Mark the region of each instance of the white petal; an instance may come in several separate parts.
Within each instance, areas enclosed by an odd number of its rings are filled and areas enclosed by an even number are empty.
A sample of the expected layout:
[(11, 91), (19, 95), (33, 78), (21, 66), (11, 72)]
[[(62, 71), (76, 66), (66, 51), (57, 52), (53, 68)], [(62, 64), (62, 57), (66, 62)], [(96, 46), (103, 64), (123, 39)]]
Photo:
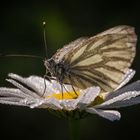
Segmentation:
[(128, 105), (126, 103), (130, 102), (128, 101), (132, 99), (130, 98), (135, 98), (135, 97), (140, 95), (140, 91), (128, 91), (130, 92), (126, 92), (118, 96), (106, 101), (103, 103), (99, 105), (96, 105), (95, 108), (114, 108), (118, 107), (116, 108), (121, 107), (121, 104), (118, 103), (124, 103), (126, 107)]
[(0, 98), (0, 103), (3, 104), (12, 105), (21, 106), (25, 106), (25, 104), (18, 102), (16, 102), (4, 100)]
[[(50, 82), (46, 80), (44, 82), (44, 78), (43, 78), (36, 76), (31, 76), (27, 78), (24, 78), (18, 75), (14, 74), (13, 75), (12, 73), (8, 75), (9, 77), (17, 81), (19, 81), (19, 82), (24, 84), (34, 90), (38, 95), (42, 96), (44, 94), (45, 84), (46, 82), (46, 91), (48, 92), (55, 93), (55, 91), (53, 87), (54, 83), (53, 84)], [(57, 87), (57, 84), (55, 84), (55, 87)]]
[(117, 88), (116, 90), (127, 84), (133, 77), (135, 75), (135, 71), (131, 69), (128, 69), (125, 75), (124, 74), (124, 78), (120, 84)]
[(8, 75), (9, 77), (15, 80), (20, 82), (21, 83), (25, 84), (26, 85), (32, 89), (37, 93), (40, 95), (42, 95), (44, 90), (44, 86), (45, 88), (44, 84), (45, 85), (43, 81), (43, 78), (35, 76), (31, 76), (27, 78), (24, 78), (18, 75), (14, 74), (13, 75), (12, 73)]
[(74, 100), (62, 100), (61, 103), (61, 107), (62, 105), (63, 109), (68, 110), (70, 110), (68, 111), (76, 109), (77, 105), (77, 104), (76, 100), (72, 99)]
[(28, 95), (27, 95), (19, 90), (20, 89), (6, 88), (0, 88), (0, 103), (4, 104), (15, 105), (23, 105), (21, 106), (25, 105), (23, 106), (29, 106), (25, 104), (20, 102), (22, 100), (26, 98), (30, 98), (28, 99), (32, 98)]
[(133, 105), (140, 104), (140, 96), (134, 98), (132, 98), (129, 100), (125, 100), (125, 101), (114, 104), (115, 107), (117, 108), (129, 106)]
[(27, 94), (28, 97), (33, 97), (37, 98), (41, 96), (37, 95), (37, 93), (33, 92), (30, 90), (26, 88), (17, 82), (11, 79), (7, 79), (7, 81), (11, 83), (18, 88), (24, 93)]
[(13, 102), (19, 102), (21, 99), (22, 98), (16, 97), (0, 97), (0, 100)]
[(46, 108), (50, 108), (56, 110), (62, 109), (63, 107), (61, 105), (61, 101), (58, 100), (54, 98), (51, 98), (47, 100), (44, 100), (44, 103), (39, 107)]
[(139, 96), (132, 98), (128, 100), (124, 100), (116, 102), (107, 106), (101, 107), (104, 108), (109, 108), (107, 109), (112, 108), (117, 108), (130, 106), (138, 104), (140, 104), (140, 96)]
[(114, 110), (103, 110), (91, 108), (87, 108), (86, 111), (93, 114), (96, 114), (111, 121), (118, 120), (120, 120), (121, 116), (119, 112)]
[(5, 97), (19, 97), (23, 98), (28, 97), (27, 95), (22, 92), (18, 89), (12, 88), (0, 88), (0, 96)]
[(105, 101), (106, 99), (106, 101), (118, 96), (126, 92), (133, 91), (140, 91), (140, 80), (135, 82), (134, 82), (126, 86), (111, 93), (107, 95)]
[[(32, 100), (29, 102), (28, 103), (31, 109), (32, 108), (36, 108), (40, 106), (44, 103), (44, 100), (39, 100), (35, 99), (37, 100)], [(28, 102), (28, 99), (27, 100)]]
[(87, 88), (87, 89), (83, 91), (84, 93), (85, 94), (82, 93), (83, 95), (79, 101), (78, 106), (81, 110), (83, 107), (83, 109), (93, 101), (94, 101), (94, 99), (98, 96), (100, 92), (100, 88), (98, 87), (89, 87), (91, 88)]

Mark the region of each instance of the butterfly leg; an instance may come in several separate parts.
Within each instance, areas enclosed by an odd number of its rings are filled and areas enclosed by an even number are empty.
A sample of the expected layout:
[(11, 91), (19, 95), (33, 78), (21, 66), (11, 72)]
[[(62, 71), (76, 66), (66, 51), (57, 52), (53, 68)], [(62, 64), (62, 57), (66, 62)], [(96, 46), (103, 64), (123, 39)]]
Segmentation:
[(78, 95), (72, 83), (71, 76), (69, 74), (69, 78), (70, 84), (73, 90), (76, 95), (77, 97)]
[(63, 90), (63, 85), (64, 84), (60, 83), (61, 87), (62, 97), (63, 100), (64, 91)]
[[(44, 75), (44, 90), (42, 96), (43, 97), (46, 91), (46, 86), (47, 88), (45, 80), (48, 79), (47, 75)], [(50, 80), (50, 79), (49, 78), (49, 80)]]
[(64, 84), (63, 86), (65, 90), (68, 94), (71, 94), (65, 86)]
[(76, 95), (77, 97), (78, 95), (73, 85), (71, 84), (73, 90)]
[(47, 80), (51, 82), (51, 81), (53, 78), (45, 74), (43, 78), (44, 78), (44, 90), (42, 96), (43, 97), (46, 91), (46, 86), (47, 88), (45, 80)]

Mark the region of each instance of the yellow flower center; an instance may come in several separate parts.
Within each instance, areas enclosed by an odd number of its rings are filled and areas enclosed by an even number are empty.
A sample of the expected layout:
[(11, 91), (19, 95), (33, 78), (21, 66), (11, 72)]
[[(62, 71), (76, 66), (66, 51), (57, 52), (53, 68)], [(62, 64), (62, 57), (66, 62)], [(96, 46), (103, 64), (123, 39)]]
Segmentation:
[[(54, 98), (58, 100), (62, 100), (75, 99), (80, 95), (80, 91), (76, 91), (76, 93), (74, 92), (65, 92), (61, 93), (63, 92), (58, 93), (54, 93), (45, 97), (46, 99), (50, 98)], [(98, 95), (95, 99), (91, 104), (93, 106), (99, 104), (100, 104), (104, 101), (104, 97), (102, 95)]]
[(91, 104), (92, 106), (100, 104), (104, 102), (104, 97), (102, 95), (98, 95), (95, 99)]
[(79, 90), (78, 92), (77, 90), (75, 94), (75, 92), (65, 92), (61, 93), (63, 92), (58, 93), (54, 93), (44, 98), (53, 98), (51, 97), (58, 99), (58, 100), (67, 99), (76, 99), (80, 94)]

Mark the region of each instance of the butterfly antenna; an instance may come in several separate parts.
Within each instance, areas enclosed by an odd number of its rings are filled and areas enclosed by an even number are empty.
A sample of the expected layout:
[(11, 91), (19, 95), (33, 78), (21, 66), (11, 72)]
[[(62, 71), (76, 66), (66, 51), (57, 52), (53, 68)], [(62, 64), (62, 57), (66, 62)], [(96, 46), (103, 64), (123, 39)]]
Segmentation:
[(30, 55), (18, 54), (0, 54), (0, 57), (24, 57), (31, 58), (35, 58), (43, 60), (43, 57), (34, 55)]
[(43, 25), (43, 34), (44, 40), (45, 52), (46, 58), (48, 58), (48, 52), (47, 47), (46, 34), (46, 22), (44, 20)]

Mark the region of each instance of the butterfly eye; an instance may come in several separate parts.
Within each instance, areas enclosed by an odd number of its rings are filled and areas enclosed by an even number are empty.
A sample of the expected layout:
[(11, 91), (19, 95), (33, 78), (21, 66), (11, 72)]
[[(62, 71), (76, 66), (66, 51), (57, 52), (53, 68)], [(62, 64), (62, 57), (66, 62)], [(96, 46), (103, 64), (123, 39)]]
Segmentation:
[(48, 62), (49, 64), (47, 65), (51, 68), (54, 68), (56, 66), (56, 62), (52, 59), (49, 59)]

